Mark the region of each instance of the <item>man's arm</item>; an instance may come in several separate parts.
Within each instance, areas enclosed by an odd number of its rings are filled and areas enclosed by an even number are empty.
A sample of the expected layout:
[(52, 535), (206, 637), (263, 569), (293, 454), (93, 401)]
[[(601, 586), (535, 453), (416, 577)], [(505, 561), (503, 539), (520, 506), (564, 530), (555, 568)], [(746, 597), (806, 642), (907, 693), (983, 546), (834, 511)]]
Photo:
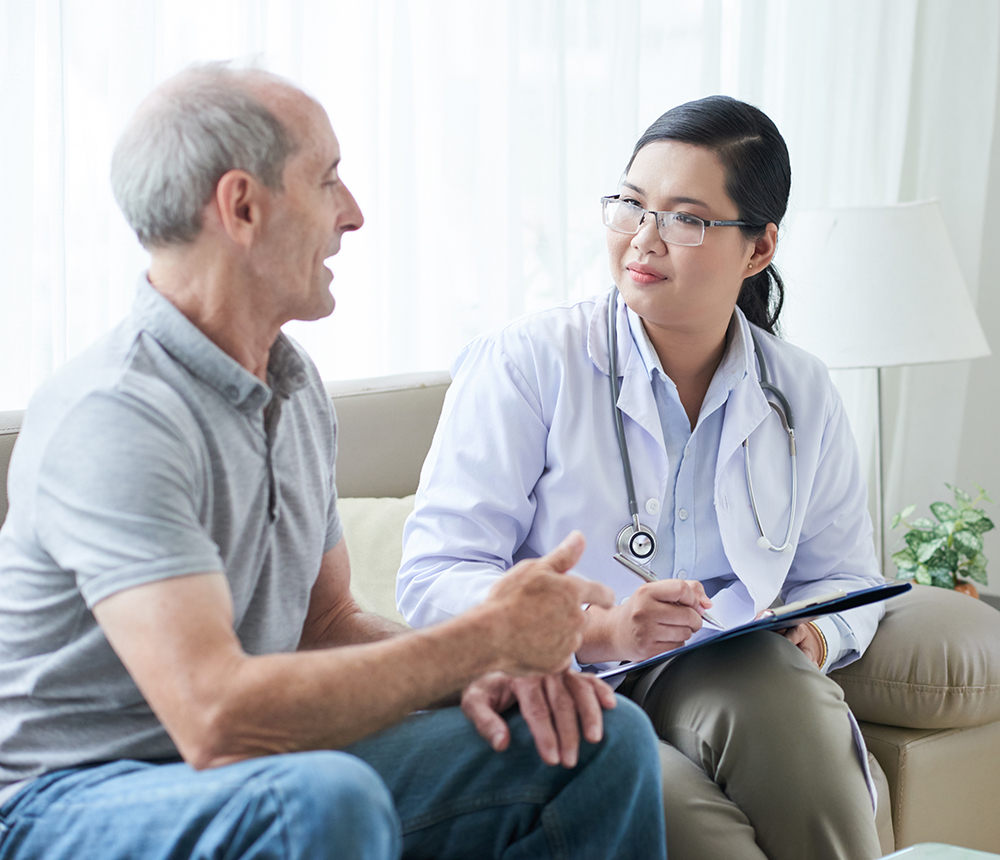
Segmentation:
[(366, 612), (358, 605), (350, 590), (350, 562), (345, 540), (341, 540), (323, 556), (319, 574), (311, 593), (310, 604), (299, 647), (303, 650), (378, 641), (407, 632), (408, 628), (374, 613)]
[[(287, 654), (248, 656), (233, 631), (233, 612), (228, 583), (220, 572), (177, 577), (122, 591), (98, 603), (93, 611), (103, 631), (186, 761), (196, 768), (212, 767), (260, 755), (319, 748), (339, 748), (401, 720), (407, 714), (456, 693), (480, 675), (497, 670), (515, 675), (554, 673), (565, 669), (582, 638), (582, 603), (611, 604), (611, 592), (602, 585), (564, 575), (582, 554), (583, 538), (576, 532), (548, 556), (520, 563), (493, 588), (486, 602), (448, 623), (379, 641)], [(331, 624), (318, 606), (310, 611), (310, 643)]]
[[(464, 713), (496, 751), (502, 751), (509, 745), (510, 733), (502, 713), (517, 703), (533, 735), (539, 755), (547, 763), (573, 767), (577, 763), (581, 733), (591, 744), (599, 742), (603, 734), (602, 709), (615, 708), (616, 700), (612, 688), (594, 676), (567, 670), (560, 673), (542, 676), (516, 678), (499, 672), (477, 678), (461, 692), (433, 704), (440, 706), (461, 704)], [(375, 641), (406, 633), (410, 629), (372, 613), (363, 612), (350, 592), (350, 561), (344, 540), (324, 556), (319, 576), (313, 589), (300, 649), (316, 648)]]

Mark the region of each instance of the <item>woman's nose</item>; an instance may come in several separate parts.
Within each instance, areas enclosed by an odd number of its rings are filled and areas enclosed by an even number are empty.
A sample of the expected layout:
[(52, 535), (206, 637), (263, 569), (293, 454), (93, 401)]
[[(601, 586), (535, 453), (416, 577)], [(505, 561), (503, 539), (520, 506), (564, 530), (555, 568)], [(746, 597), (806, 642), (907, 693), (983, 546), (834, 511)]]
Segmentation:
[(656, 216), (646, 211), (637, 231), (633, 236), (631, 242), (632, 247), (641, 253), (653, 252), (662, 253), (666, 251), (666, 245), (659, 233)]

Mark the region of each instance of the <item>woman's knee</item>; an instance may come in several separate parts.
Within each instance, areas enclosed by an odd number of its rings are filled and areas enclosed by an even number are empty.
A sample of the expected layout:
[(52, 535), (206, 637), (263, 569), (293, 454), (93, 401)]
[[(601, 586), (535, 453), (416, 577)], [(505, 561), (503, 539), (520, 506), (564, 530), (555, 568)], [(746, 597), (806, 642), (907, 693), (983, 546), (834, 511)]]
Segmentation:
[(684, 748), (692, 737), (761, 740), (772, 735), (782, 736), (793, 723), (798, 735), (809, 735), (808, 726), (823, 726), (834, 714), (837, 723), (847, 725), (847, 708), (839, 687), (823, 675), (795, 645), (777, 634), (765, 632), (731, 640), (689, 655), (661, 674), (645, 699), (644, 706), (661, 737)]

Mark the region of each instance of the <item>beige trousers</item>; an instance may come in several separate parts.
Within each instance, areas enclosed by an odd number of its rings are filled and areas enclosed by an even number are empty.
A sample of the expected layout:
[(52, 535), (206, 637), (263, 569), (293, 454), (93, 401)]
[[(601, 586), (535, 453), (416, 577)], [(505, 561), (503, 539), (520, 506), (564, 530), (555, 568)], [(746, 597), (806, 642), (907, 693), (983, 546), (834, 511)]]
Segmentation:
[(704, 648), (630, 680), (627, 693), (646, 710), (665, 745), (661, 743), (668, 856), (673, 860), (871, 860), (881, 855), (871, 802), (841, 690), (786, 638), (771, 632), (758, 632)]

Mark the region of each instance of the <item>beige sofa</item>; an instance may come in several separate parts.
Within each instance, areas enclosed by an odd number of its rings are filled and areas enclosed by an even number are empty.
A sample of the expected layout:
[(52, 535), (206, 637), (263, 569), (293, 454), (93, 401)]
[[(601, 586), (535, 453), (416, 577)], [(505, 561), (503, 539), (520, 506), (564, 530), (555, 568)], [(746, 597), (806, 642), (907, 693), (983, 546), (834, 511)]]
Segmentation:
[[(1000, 853), (1000, 612), (963, 595), (918, 586), (908, 595), (892, 600), (874, 641), (863, 659), (834, 674), (862, 725), (881, 798), (877, 817), (884, 853), (920, 842), (943, 842)], [(421, 374), (331, 384), (329, 388), (339, 419), (338, 487), (353, 571), (352, 589), (364, 607), (400, 620), (394, 601), (395, 574), (401, 554), (400, 536), (449, 381), (447, 374)], [(19, 412), (0, 413), (0, 484), (5, 488), (7, 462), (22, 418)], [(6, 514), (6, 493), (0, 493), (0, 522)]]

